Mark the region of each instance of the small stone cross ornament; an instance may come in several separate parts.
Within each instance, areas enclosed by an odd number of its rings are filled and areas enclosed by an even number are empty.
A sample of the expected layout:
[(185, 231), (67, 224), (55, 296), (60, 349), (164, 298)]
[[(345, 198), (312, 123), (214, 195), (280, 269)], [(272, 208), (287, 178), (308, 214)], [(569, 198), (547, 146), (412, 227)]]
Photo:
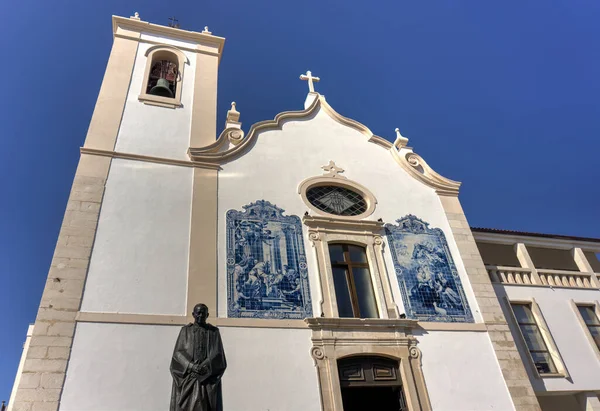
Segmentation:
[(335, 178), (346, 178), (343, 176), (339, 174), (342, 173), (346, 170), (335, 165), (335, 162), (330, 160), (328, 164), (328, 165), (320, 167), (328, 173), (323, 174), (325, 175), (324, 176)]
[(307, 71), (306, 74), (304, 74), (300, 75), (300, 79), (303, 80), (308, 80), (309, 92), (315, 92), (313, 82), (319, 82), (321, 78), (312, 75), (311, 71)]

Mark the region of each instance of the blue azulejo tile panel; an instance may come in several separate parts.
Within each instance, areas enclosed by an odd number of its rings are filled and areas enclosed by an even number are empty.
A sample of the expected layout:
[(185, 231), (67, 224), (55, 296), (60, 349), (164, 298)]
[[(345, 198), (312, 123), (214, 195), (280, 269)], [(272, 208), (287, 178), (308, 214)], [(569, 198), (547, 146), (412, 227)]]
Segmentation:
[(283, 216), (284, 210), (263, 199), (242, 207), (244, 211), (230, 210), (226, 214), (227, 234), (228, 317), (249, 318), (300, 319), (312, 316), (312, 311), (305, 251), (303, 240), (301, 221), (298, 216)]
[(445, 236), (442, 230), (438, 228), (429, 228), (429, 224), (413, 215), (408, 215), (396, 221), (398, 225), (386, 224), (385, 228), (393, 259), (395, 270), (405, 307), (407, 318), (424, 321), (447, 322), (473, 322), (473, 317), (458, 274), (447, 244)]

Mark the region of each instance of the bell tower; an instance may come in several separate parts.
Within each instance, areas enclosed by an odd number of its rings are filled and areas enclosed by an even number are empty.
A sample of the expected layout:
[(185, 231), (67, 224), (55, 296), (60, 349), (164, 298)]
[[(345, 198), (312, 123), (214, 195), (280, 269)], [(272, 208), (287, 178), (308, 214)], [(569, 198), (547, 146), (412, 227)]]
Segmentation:
[[(187, 313), (186, 299), (190, 244), (192, 193), (199, 198), (207, 198), (202, 188), (216, 186), (216, 165), (197, 171), (187, 154), (189, 147), (204, 147), (216, 141), (216, 113), (218, 68), (225, 38), (215, 36), (206, 28), (200, 33), (144, 22), (137, 13), (129, 18), (112, 16), (114, 40), (104, 76), (78, 165), (51, 265), (30, 340), (31, 350), (24, 350), (22, 367), (11, 406), (15, 410), (37, 410), (58, 411), (62, 403), (65, 409), (82, 409), (78, 399), (79, 383), (75, 380), (73, 392), (68, 389), (70, 382), (67, 364), (77, 362), (76, 347), (87, 347), (87, 343), (76, 344), (76, 338), (85, 335), (85, 313), (107, 319), (119, 312), (184, 317)], [(216, 222), (200, 220), (194, 222), (201, 233), (211, 232), (216, 239)], [(203, 247), (200, 259), (216, 266), (216, 262), (205, 259), (205, 254), (216, 258), (216, 245)], [(148, 403), (135, 409), (152, 409), (155, 405)], [(169, 296), (157, 304), (156, 295)], [(195, 264), (203, 272), (217, 272)], [(207, 296), (217, 293), (211, 289), (205, 287)], [(214, 306), (214, 297), (202, 299)], [(213, 202), (216, 203), (216, 191), (212, 190)]]
[(85, 148), (119, 152), (172, 159), (187, 160), (188, 147), (202, 147), (213, 143), (216, 138), (216, 116), (218, 69), (225, 39), (213, 35), (206, 26), (201, 33), (144, 22), (137, 13), (129, 18), (112, 16), (114, 42), (85, 143)]

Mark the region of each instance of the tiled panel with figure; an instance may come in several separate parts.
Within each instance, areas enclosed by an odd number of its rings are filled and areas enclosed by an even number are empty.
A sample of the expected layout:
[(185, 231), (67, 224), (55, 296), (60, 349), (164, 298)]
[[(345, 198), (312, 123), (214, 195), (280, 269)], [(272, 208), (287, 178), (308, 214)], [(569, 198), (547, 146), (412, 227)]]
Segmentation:
[(429, 224), (413, 215), (408, 215), (397, 221), (398, 225), (386, 224), (385, 228), (387, 237), (390, 244), (395, 270), (405, 307), (407, 317), (424, 321), (449, 322), (472, 322), (473, 318), (457, 271), (449, 251), (445, 236), (440, 228), (429, 228)]
[(301, 222), (299, 216), (283, 216), (284, 210), (263, 199), (242, 207), (244, 211), (231, 210), (227, 211), (227, 269), (228, 291), (228, 317), (256, 318), (299, 319), (312, 316), (312, 311), (305, 252), (303, 241)]

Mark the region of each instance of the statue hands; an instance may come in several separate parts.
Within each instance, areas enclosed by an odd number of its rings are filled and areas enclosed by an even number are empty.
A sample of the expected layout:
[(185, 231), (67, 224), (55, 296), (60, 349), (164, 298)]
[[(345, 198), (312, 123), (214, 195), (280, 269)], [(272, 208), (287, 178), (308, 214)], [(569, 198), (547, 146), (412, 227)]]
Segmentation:
[(192, 368), (191, 372), (193, 376), (197, 378), (205, 375), (208, 373), (208, 369), (206, 365), (202, 365), (197, 363), (192, 366)]

